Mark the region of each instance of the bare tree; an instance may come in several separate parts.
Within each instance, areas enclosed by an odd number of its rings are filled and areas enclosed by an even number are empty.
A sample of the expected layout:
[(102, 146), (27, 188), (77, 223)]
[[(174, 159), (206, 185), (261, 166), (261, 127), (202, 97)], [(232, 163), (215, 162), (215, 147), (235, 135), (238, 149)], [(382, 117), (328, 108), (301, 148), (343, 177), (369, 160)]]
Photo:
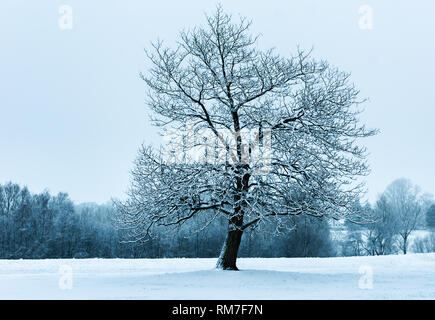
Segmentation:
[(167, 150), (155, 151), (150, 147), (141, 147), (132, 175), (132, 183), (126, 202), (117, 202), (122, 228), (129, 230), (132, 242), (150, 237), (155, 226), (172, 226), (181, 224), (199, 214), (204, 214), (211, 221), (221, 215), (228, 220), (228, 233), (217, 264), (217, 268), (237, 270), (236, 259), (243, 232), (250, 227), (254, 228), (269, 219), (280, 225), (289, 216), (302, 214), (317, 217), (347, 218), (356, 221), (362, 217), (352, 209), (363, 189), (356, 179), (368, 172), (365, 149), (356, 144), (357, 140), (376, 133), (359, 124), (360, 102), (357, 91), (349, 81), (349, 75), (331, 67), (324, 61), (317, 62), (301, 51), (291, 58), (283, 58), (272, 50), (262, 51), (258, 49), (257, 38), (249, 34), (250, 22), (243, 18), (237, 24), (219, 6), (214, 14), (206, 17), (206, 25), (183, 33), (174, 51), (157, 41), (148, 55), (153, 67), (142, 77), (148, 88), (148, 105), (154, 113), (155, 124), (177, 133), (179, 149), (171, 160), (167, 156)]
[(402, 252), (406, 255), (409, 242), (409, 236), (417, 227), (420, 217), (422, 214), (424, 202), (424, 196), (421, 192), (418, 187), (414, 186), (408, 179), (398, 179), (388, 186), (384, 194), (387, 199), (388, 205), (390, 209), (395, 215), (395, 225), (399, 239), (399, 246)]
[(385, 194), (382, 194), (377, 201), (373, 210), (373, 217), (375, 221), (367, 225), (367, 229), (363, 233), (365, 241), (361, 243), (364, 250), (368, 255), (387, 255), (393, 253), (395, 250), (394, 240), (397, 233), (397, 228), (396, 217), (391, 207)]

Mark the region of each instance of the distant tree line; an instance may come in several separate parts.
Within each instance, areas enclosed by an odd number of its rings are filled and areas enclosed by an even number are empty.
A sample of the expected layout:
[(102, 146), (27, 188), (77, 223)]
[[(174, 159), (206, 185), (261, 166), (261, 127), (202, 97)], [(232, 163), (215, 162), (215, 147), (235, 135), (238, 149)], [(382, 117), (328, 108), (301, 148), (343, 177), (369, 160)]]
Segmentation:
[[(363, 209), (368, 211), (373, 218), (373, 222), (365, 225), (347, 224), (346, 232), (347, 232), (342, 248), (342, 255), (384, 255), (401, 253), (406, 254), (411, 248), (414, 253), (435, 252), (435, 246), (434, 223), (435, 207), (432, 203), (430, 195), (422, 193), (419, 188), (406, 179), (398, 179), (389, 185), (385, 191), (379, 196), (376, 202), (373, 206), (368, 205)], [(416, 230), (424, 230), (428, 235), (420, 236), (415, 234)]]
[(116, 231), (109, 222), (109, 218), (111, 210), (111, 206), (83, 205), (75, 206), (66, 193), (60, 193), (54, 197), (46, 191), (39, 194), (31, 194), (26, 187), (22, 188), (18, 184), (8, 183), (0, 186), (0, 258), (14, 259), (23, 258), (30, 259), (49, 258), (112, 257), (119, 253), (118, 238)]
[[(37, 194), (30, 193), (28, 189), (12, 182), (0, 185), (0, 259), (89, 258), (132, 258), (215, 257), (219, 255), (227, 226), (224, 220), (215, 219), (207, 226), (208, 216), (199, 216), (171, 229), (157, 229), (153, 238), (149, 237), (137, 242), (129, 242), (126, 231), (119, 229), (116, 223), (117, 212), (111, 203), (101, 205), (90, 203), (75, 205), (64, 192), (53, 196), (47, 191)], [(434, 230), (435, 205), (431, 204), (406, 181), (393, 183), (380, 197), (374, 206), (367, 205), (362, 209), (370, 211), (375, 218), (373, 223), (364, 225), (349, 223), (333, 225), (328, 220), (301, 215), (295, 216), (276, 230), (276, 224), (266, 222), (258, 226), (263, 232), (258, 232), (254, 229), (245, 233), (239, 252), (239, 257), (314, 257), (393, 254), (407, 251), (411, 232), (417, 228), (421, 229)], [(413, 252), (435, 252), (435, 237), (433, 232), (427, 236), (415, 239), (411, 247)], [(399, 204), (398, 198), (408, 202), (406, 214), (393, 208)], [(413, 207), (415, 212), (409, 211)]]
[[(174, 257), (216, 257), (220, 251), (226, 225), (223, 221), (217, 220), (199, 232), (203, 223), (198, 217), (170, 231), (161, 229), (157, 237), (145, 239), (138, 243), (128, 243), (123, 235), (123, 230), (118, 230), (114, 222), (115, 210), (111, 204), (99, 205), (92, 203), (76, 205), (71, 201), (66, 193), (60, 193), (54, 196), (47, 191), (37, 194), (30, 193), (27, 187), (21, 187), (17, 184), (9, 183), (0, 186), (0, 259), (86, 258), (151, 258)], [(295, 256), (329, 256), (334, 254), (327, 221), (306, 217), (294, 217), (293, 223), (279, 231), (278, 237), (266, 236), (274, 231), (272, 225), (264, 226), (265, 234), (247, 233), (240, 252), (240, 256), (262, 256), (266, 257)]]

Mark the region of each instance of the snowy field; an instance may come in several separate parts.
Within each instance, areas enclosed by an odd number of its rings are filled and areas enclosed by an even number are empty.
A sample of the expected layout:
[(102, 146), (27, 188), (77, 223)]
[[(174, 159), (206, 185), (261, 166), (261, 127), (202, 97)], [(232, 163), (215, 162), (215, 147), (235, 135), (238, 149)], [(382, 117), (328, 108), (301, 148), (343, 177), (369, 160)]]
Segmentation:
[[(0, 299), (435, 299), (435, 254), (413, 254), (405, 256), (401, 255), (373, 257), (319, 258), (276, 258), (263, 259), (257, 258), (239, 259), (240, 272), (219, 271), (214, 269), (216, 259), (96, 259), (38, 260), (0, 260)], [(370, 269), (373, 273), (372, 289), (363, 289), (370, 286)]]

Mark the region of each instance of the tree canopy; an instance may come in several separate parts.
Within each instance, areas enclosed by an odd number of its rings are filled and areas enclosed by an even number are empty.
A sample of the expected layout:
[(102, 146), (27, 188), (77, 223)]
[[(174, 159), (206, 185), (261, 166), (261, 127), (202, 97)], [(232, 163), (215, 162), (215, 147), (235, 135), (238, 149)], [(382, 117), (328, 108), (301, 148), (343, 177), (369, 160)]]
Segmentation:
[(156, 151), (146, 145), (140, 149), (132, 174), (132, 183), (126, 202), (117, 202), (124, 228), (130, 230), (132, 239), (141, 240), (150, 235), (154, 227), (178, 225), (203, 212), (210, 222), (220, 215), (228, 220), (228, 234), (219, 264), (223, 269), (236, 269), (235, 260), (242, 233), (247, 227), (255, 227), (269, 219), (281, 225), (284, 217), (302, 214), (317, 217), (347, 218), (355, 221), (361, 218), (361, 213), (354, 210), (363, 189), (357, 178), (367, 174), (366, 151), (357, 141), (376, 133), (359, 123), (360, 103), (359, 92), (351, 82), (348, 74), (310, 57), (310, 53), (300, 51), (290, 58), (282, 57), (273, 50), (262, 51), (258, 47), (258, 37), (249, 33), (251, 22), (243, 18), (235, 22), (219, 6), (214, 14), (206, 17), (206, 25), (181, 32), (179, 42), (174, 49), (164, 46), (163, 42), (156, 42), (147, 54), (153, 66), (142, 76), (147, 88), (147, 104), (154, 113), (153, 122), (172, 134), (170, 149)]

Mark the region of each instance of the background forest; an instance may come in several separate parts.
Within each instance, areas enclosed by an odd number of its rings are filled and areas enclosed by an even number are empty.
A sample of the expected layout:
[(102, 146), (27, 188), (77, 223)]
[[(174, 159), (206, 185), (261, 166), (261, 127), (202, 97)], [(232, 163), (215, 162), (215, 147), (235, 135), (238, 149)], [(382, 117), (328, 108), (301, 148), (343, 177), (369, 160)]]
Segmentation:
[[(38, 194), (33, 194), (25, 187), (10, 182), (0, 186), (0, 259), (86, 258), (152, 258), (175, 257), (218, 257), (225, 234), (226, 227), (225, 221), (217, 219), (204, 228), (205, 216), (198, 216), (171, 230), (165, 229), (160, 230), (155, 238), (138, 243), (129, 243), (124, 231), (117, 227), (117, 213), (112, 203), (100, 205), (94, 203), (74, 204), (65, 192), (53, 196), (48, 191)], [(369, 210), (375, 219), (373, 223), (361, 225), (351, 223), (310, 217), (301, 215), (292, 217), (281, 230), (275, 230), (276, 226), (272, 224), (258, 225), (262, 232), (250, 231), (243, 236), (239, 257), (319, 257), (393, 254), (410, 252), (435, 252), (435, 206), (428, 195), (422, 193), (407, 180), (401, 179), (392, 183), (374, 205), (366, 205), (363, 210)]]

